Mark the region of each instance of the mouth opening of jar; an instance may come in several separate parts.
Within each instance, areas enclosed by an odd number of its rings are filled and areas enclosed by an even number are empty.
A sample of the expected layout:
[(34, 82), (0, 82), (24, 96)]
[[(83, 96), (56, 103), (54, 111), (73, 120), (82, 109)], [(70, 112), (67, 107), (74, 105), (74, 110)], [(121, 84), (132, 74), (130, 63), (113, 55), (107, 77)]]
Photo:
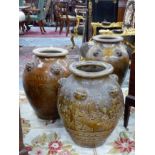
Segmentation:
[(68, 53), (69, 52), (65, 49), (53, 47), (46, 47), (42, 48), (38, 48), (33, 50), (33, 52), (36, 56), (43, 57), (57, 57), (66, 56)]
[(85, 62), (75, 62), (70, 65), (69, 68), (72, 73), (78, 76), (88, 78), (96, 78), (104, 76), (112, 73), (113, 72), (113, 68), (112, 65), (104, 62), (96, 61), (87, 61)]
[(41, 53), (51, 53), (49, 54), (54, 53), (63, 53), (60, 51), (41, 51)]
[(93, 37), (93, 40), (97, 42), (106, 43), (118, 43), (122, 41), (123, 41), (123, 37), (119, 36), (107, 36), (101, 35), (97, 35)]
[(84, 66), (79, 66), (76, 68), (82, 71), (89, 72), (99, 72), (104, 70), (106, 68), (104, 66), (94, 65), (82, 65)]

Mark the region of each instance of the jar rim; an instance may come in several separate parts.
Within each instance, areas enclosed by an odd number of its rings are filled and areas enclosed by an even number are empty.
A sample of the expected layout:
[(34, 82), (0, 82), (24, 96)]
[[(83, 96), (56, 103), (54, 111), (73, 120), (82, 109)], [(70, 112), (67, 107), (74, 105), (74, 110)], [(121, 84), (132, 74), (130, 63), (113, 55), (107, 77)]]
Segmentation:
[[(70, 63), (69, 69), (72, 73), (78, 76), (86, 78), (97, 78), (102, 77), (106, 75), (111, 74), (113, 71), (113, 67), (112, 65), (105, 62), (97, 61), (83, 61), (85, 62), (79, 61), (81, 62), (75, 62), (71, 64)], [(99, 71), (85, 71), (82, 69), (80, 69), (80, 67), (84, 67), (87, 66), (85, 67), (91, 66), (89, 67), (93, 66), (100, 67)]]
[(62, 48), (52, 47), (39, 47), (41, 48), (37, 48), (32, 51), (34, 55), (35, 54), (36, 56), (43, 57), (55, 57), (66, 56), (68, 54), (68, 50)]
[(97, 36), (93, 36), (93, 40), (97, 42), (105, 43), (109, 44), (110, 43), (118, 43), (124, 40), (123, 37), (119, 36), (114, 36), (108, 35), (104, 36), (106, 35), (95, 35)]

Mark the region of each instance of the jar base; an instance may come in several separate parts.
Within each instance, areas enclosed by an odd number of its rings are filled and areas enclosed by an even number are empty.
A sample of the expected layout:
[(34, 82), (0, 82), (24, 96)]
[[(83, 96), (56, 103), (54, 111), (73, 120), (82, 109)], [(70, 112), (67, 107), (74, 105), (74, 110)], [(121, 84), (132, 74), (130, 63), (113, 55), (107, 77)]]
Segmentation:
[(36, 114), (39, 119), (48, 120), (53, 120), (53, 122), (57, 121), (55, 120), (60, 118), (59, 115), (53, 115), (55, 116), (51, 115), (45, 115), (38, 113), (36, 113)]
[(112, 132), (107, 131), (109, 132), (102, 131), (104, 132), (97, 132), (77, 131), (67, 128), (67, 130), (71, 136), (73, 141), (78, 145), (86, 148), (94, 148), (102, 145), (110, 134)]

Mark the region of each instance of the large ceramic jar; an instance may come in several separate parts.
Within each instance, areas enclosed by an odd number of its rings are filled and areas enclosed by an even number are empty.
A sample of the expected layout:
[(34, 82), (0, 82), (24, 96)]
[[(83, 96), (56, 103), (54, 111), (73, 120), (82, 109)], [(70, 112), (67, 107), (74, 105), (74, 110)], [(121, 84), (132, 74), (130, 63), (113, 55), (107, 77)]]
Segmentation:
[(122, 83), (125, 77), (126, 73), (128, 69), (129, 63), (129, 56), (127, 52), (126, 47), (122, 41), (123, 41), (123, 37), (117, 36), (110, 36), (98, 35), (93, 37), (93, 41), (88, 43), (86, 43), (81, 47), (80, 51), (81, 55), (84, 59), (85, 60), (97, 60), (106, 62), (112, 64), (114, 68), (114, 72), (119, 78), (119, 84), (123, 84)]
[(58, 111), (64, 123), (64, 125), (74, 141), (79, 145), (85, 147), (95, 147), (101, 145), (111, 133), (115, 127), (123, 111), (123, 103), (124, 105), (123, 95), (120, 87), (117, 81), (118, 79), (115, 74), (111, 74), (113, 70), (113, 66), (105, 62), (95, 61), (89, 61), (87, 62), (78, 62), (70, 64), (70, 71), (73, 73), (67, 78), (63, 78), (59, 81), (60, 85), (58, 99)]
[(66, 56), (68, 53), (68, 51), (64, 49), (58, 48), (48, 47), (50, 48), (38, 48), (34, 50), (33, 49), (34, 57), (34, 61), (31, 63), (27, 63), (24, 71), (23, 78), (23, 84), (26, 95), (29, 101), (36, 113), (39, 118), (43, 119), (54, 120), (59, 117), (57, 109), (57, 104), (56, 106), (57, 100), (58, 80), (63, 77), (67, 77), (69, 75), (68, 64)]

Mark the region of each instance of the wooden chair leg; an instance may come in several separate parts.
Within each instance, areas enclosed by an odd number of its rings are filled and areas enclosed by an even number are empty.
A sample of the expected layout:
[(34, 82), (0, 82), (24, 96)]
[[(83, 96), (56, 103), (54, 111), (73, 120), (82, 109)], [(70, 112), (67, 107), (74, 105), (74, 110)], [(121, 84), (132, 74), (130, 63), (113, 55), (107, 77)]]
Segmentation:
[(71, 38), (70, 39), (72, 43), (72, 48), (73, 50), (75, 46), (74, 35), (74, 34), (71, 34)]
[(127, 128), (130, 114), (130, 109), (131, 107), (135, 107), (135, 97), (130, 95), (128, 95), (125, 100), (125, 104), (124, 117), (124, 127)]
[(66, 23), (66, 36), (68, 36), (69, 32), (70, 28), (69, 30), (70, 26), (70, 22), (68, 20)]
[(41, 33), (44, 34), (43, 25), (42, 26), (42, 21), (38, 21), (38, 23)]
[(41, 21), (38, 21), (38, 25), (40, 29), (41, 33), (43, 33), (41, 25)]
[(64, 21), (61, 21), (60, 24), (60, 30), (59, 34), (61, 34), (63, 29), (64, 23)]
[(125, 105), (124, 118), (124, 127), (127, 128), (130, 114), (130, 107), (128, 103), (126, 101)]
[(56, 21), (56, 25), (55, 32), (57, 32), (58, 22), (59, 21)]
[(42, 20), (41, 23), (43, 32), (47, 32), (46, 31), (44, 27), (44, 22)]

